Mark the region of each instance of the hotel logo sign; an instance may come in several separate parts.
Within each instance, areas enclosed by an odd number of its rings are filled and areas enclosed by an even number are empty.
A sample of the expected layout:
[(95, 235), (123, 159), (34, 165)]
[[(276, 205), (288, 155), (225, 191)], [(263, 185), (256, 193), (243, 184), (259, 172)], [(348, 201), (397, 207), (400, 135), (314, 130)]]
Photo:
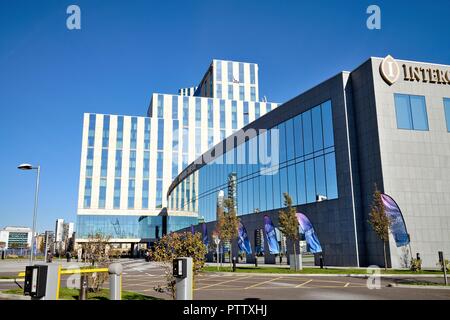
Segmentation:
[(434, 84), (439, 84), (450, 85), (450, 70), (442, 67), (435, 67), (411, 65), (405, 63), (400, 66), (391, 55), (386, 56), (380, 64), (380, 73), (385, 82), (392, 86), (399, 78), (401, 73), (403, 73), (403, 81), (418, 82)]
[(380, 65), (380, 73), (383, 79), (390, 85), (394, 84), (398, 79), (400, 74), (400, 69), (397, 63), (394, 58), (390, 55), (387, 55), (389, 56), (385, 57)]

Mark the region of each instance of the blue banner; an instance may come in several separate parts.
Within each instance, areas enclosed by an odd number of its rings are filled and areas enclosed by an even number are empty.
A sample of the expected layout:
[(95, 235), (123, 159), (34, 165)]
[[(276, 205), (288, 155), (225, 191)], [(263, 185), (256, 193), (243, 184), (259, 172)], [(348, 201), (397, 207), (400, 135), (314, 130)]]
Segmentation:
[(410, 242), (409, 234), (407, 232), (406, 225), (403, 216), (399, 207), (393, 198), (386, 194), (381, 194), (382, 200), (385, 210), (386, 215), (390, 218), (390, 229), (392, 233), (396, 243), (397, 247), (408, 245)]
[(191, 232), (193, 236), (195, 233), (194, 225), (191, 224)]
[(209, 241), (208, 236), (206, 223), (204, 223), (202, 224), (202, 228), (203, 242), (205, 246), (208, 246), (209, 245)]
[(265, 232), (267, 241), (268, 243), (269, 253), (272, 254), (279, 254), (280, 252), (278, 241), (277, 241), (275, 228), (269, 216), (268, 215), (264, 215)]
[(252, 251), (250, 243), (246, 229), (242, 223), (243, 222), (239, 221), (238, 236), (238, 245), (241, 251), (243, 251), (247, 254), (252, 254)]
[(322, 252), (322, 249), (320, 243), (312, 225), (312, 224), (308, 218), (302, 213), (296, 213), (297, 219), (299, 223), (300, 232), (304, 234), (306, 242), (307, 242), (309, 249), (310, 253), (318, 253)]

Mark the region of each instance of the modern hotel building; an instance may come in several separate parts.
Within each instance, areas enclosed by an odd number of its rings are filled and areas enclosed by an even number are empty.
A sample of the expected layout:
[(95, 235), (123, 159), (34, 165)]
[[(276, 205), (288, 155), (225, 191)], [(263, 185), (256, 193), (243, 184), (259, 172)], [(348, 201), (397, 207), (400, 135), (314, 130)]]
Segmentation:
[[(178, 94), (153, 94), (146, 116), (130, 116), (84, 113), (77, 218), (77, 242), (85, 242), (89, 235), (99, 232), (110, 237), (110, 242), (121, 243), (149, 243), (165, 233), (197, 223), (199, 218), (196, 202), (182, 210), (167, 210), (166, 193), (173, 179), (190, 163), (212, 146), (239, 129), (277, 107), (277, 103), (261, 102), (259, 96), (258, 65), (253, 63), (213, 60), (198, 86), (180, 89)], [(183, 191), (188, 199), (195, 194), (195, 183)]]
[[(296, 97), (251, 123), (239, 122), (245, 127), (226, 139), (225, 143), (217, 145), (188, 166), (174, 180), (167, 192), (169, 212), (193, 212), (205, 218), (210, 238), (215, 227), (217, 196), (227, 196), (227, 177), (232, 173), (236, 175), (237, 212), (246, 228), (255, 253), (255, 238), (264, 227), (263, 215), (269, 215), (277, 228), (279, 209), (283, 207), (283, 191), (290, 194), (297, 209), (309, 218), (321, 243), (326, 265), (354, 266), (383, 265), (383, 245), (368, 222), (375, 184), (380, 191), (393, 197), (401, 209), (410, 239), (410, 246), (397, 248), (391, 236), (387, 250), (388, 264), (394, 267), (402, 266), (419, 252), (425, 267), (436, 267), (439, 251), (450, 253), (450, 66), (388, 58), (371, 58), (351, 72), (342, 72)], [(265, 262), (275, 262), (265, 243)], [(268, 154), (273, 161), (262, 161)], [(253, 257), (247, 257), (247, 262), (252, 262)], [(261, 149), (271, 150), (267, 155)]]

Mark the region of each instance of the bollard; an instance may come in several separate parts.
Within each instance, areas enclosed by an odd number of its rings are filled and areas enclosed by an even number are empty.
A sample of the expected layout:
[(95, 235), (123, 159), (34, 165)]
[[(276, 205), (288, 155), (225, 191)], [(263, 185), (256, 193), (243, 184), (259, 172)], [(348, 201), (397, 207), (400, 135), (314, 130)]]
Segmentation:
[(121, 280), (123, 268), (121, 264), (119, 263), (113, 263), (108, 268), (110, 288), (110, 300), (121, 300)]
[(86, 274), (82, 274), (80, 278), (80, 285), (79, 300), (87, 300), (88, 298), (88, 278)]
[(324, 263), (323, 259), (323, 255), (321, 252), (319, 257), (320, 261), (320, 268), (323, 269)]
[(258, 258), (256, 253), (254, 257), (255, 257), (255, 267), (258, 267)]
[(235, 272), (236, 270), (236, 257), (233, 257), (232, 260), (232, 271)]
[(192, 258), (188, 257), (178, 258), (173, 260), (173, 275), (176, 280), (176, 300), (193, 300), (193, 263)]

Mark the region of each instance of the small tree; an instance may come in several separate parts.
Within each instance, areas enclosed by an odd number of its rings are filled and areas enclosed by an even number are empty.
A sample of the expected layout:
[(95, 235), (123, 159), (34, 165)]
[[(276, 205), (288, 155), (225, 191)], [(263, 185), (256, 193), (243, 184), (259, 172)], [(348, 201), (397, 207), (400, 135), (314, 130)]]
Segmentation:
[(207, 252), (206, 246), (203, 243), (201, 233), (198, 232), (193, 235), (191, 232), (186, 232), (182, 233), (171, 233), (162, 237), (155, 245), (154, 250), (151, 254), (152, 258), (156, 261), (161, 262), (164, 269), (167, 283), (165, 287), (158, 286), (154, 288), (156, 291), (170, 294), (174, 300), (175, 298), (175, 279), (172, 272), (173, 264), (173, 260), (180, 257), (191, 257), (193, 261), (194, 277), (202, 270), (205, 262), (205, 256)]
[(370, 213), (369, 214), (369, 223), (371, 224), (373, 229), (377, 235), (383, 242), (384, 265), (385, 271), (387, 268), (386, 244), (389, 239), (389, 227), (391, 223), (390, 218), (386, 214), (384, 205), (382, 201), (381, 193), (378, 189), (376, 184), (374, 188), (373, 200)]
[(297, 260), (296, 247), (299, 240), (299, 234), (298, 230), (299, 226), (298, 220), (296, 216), (296, 210), (292, 206), (292, 200), (289, 194), (285, 192), (283, 193), (284, 199), (284, 203), (285, 209), (279, 211), (279, 225), (280, 229), (284, 235), (294, 243), (293, 249), (294, 251), (294, 258), (295, 268), (296, 270), (298, 265)]
[(239, 220), (236, 214), (235, 206), (234, 202), (232, 198), (224, 199), (224, 206), (226, 210), (226, 213), (223, 212), (223, 210), (218, 210), (217, 232), (218, 232), (219, 236), (223, 243), (227, 241), (230, 243), (230, 267), (232, 263), (231, 259), (232, 249), (232, 242), (238, 237)]
[[(82, 244), (83, 250), (87, 259), (93, 267), (107, 267), (110, 263), (109, 247), (109, 243), (110, 237), (106, 236), (101, 233), (97, 233), (88, 235), (88, 241)], [(94, 292), (98, 292), (101, 288), (103, 284), (108, 278), (108, 274), (103, 272), (101, 273), (94, 273), (88, 278), (89, 286)]]

